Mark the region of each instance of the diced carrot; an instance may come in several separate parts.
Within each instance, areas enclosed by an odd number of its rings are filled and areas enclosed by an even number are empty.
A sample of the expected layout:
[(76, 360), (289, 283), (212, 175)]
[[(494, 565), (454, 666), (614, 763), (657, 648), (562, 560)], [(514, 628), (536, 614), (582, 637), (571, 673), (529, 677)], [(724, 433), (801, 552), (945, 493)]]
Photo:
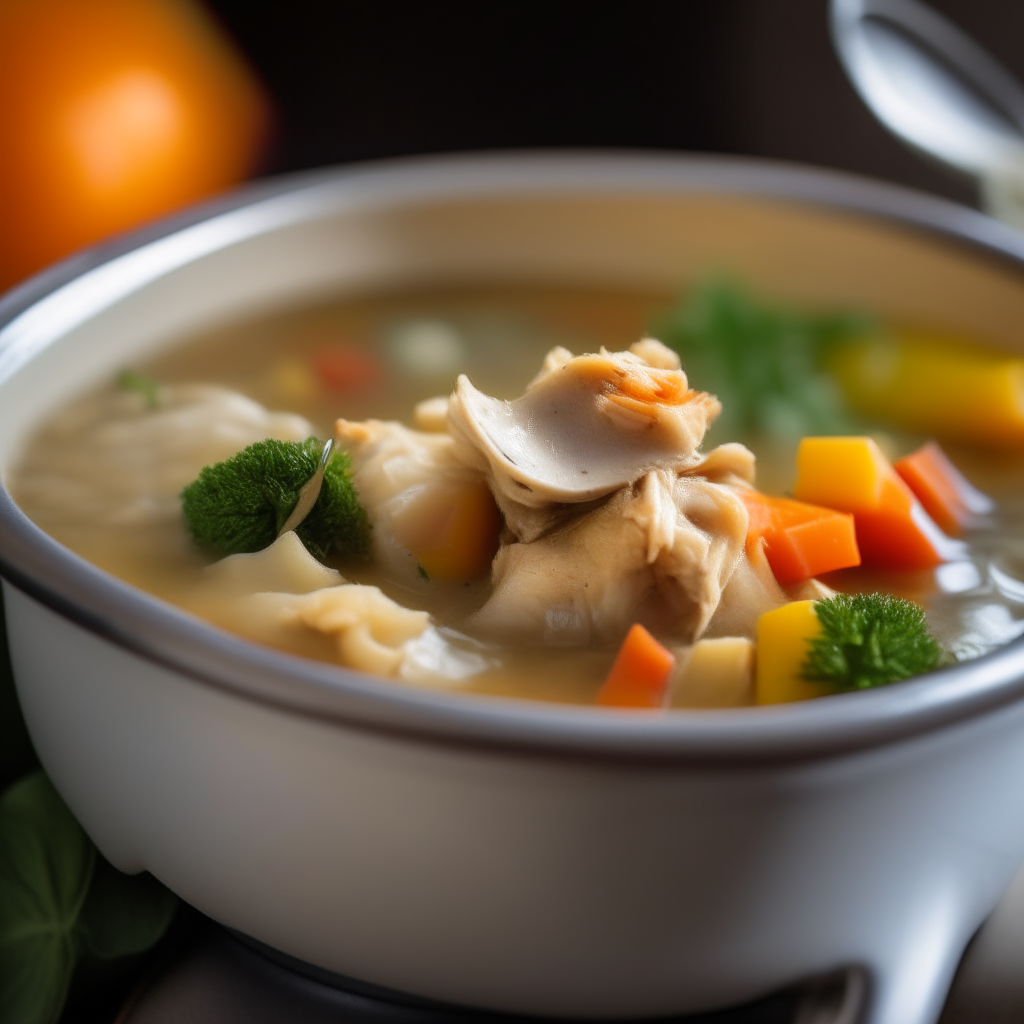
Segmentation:
[(491, 492), (483, 482), (472, 480), (463, 484), (430, 491), (422, 500), (412, 502), (393, 522), (393, 527), (400, 541), (407, 547), (430, 578), (448, 582), (466, 582), (487, 574), (497, 549), (502, 520)]
[(837, 376), (850, 403), (862, 413), (932, 434), (990, 444), (1019, 446), (1024, 440), (1024, 359), (983, 349), (967, 340), (932, 333), (901, 331), (894, 337), (860, 341), (838, 347), (829, 360), (829, 369)]
[(791, 499), (767, 496), (751, 488), (740, 492), (748, 511), (747, 547), (763, 541), (765, 555), (778, 582), (785, 587), (825, 572), (860, 565), (861, 559), (856, 539), (853, 515)]
[(872, 439), (867, 437), (808, 437), (801, 440), (797, 457), (798, 478), (794, 491), (798, 499), (853, 514), (857, 541), (863, 564), (881, 568), (917, 570), (931, 568), (960, 554), (960, 545), (946, 537), (931, 519)]
[(596, 699), (598, 705), (620, 707), (656, 708), (665, 706), (675, 659), (671, 652), (655, 640), (643, 626), (635, 623), (628, 633), (618, 653), (615, 661)]
[(326, 387), (338, 391), (358, 391), (379, 383), (383, 376), (383, 368), (379, 359), (371, 352), (365, 349), (343, 345), (321, 348), (312, 355), (312, 365), (317, 376)]
[(991, 512), (994, 506), (991, 499), (973, 486), (954, 465), (939, 445), (934, 442), (929, 442), (917, 450), (894, 463), (894, 468), (915, 495), (931, 518), (948, 534), (958, 536), (981, 516)]

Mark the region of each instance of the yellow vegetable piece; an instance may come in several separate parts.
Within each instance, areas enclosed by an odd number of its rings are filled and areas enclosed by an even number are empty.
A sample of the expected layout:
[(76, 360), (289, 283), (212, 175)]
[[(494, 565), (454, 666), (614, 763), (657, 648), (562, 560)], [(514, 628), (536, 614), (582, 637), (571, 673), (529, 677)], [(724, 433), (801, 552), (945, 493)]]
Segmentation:
[(308, 365), (304, 362), (290, 360), (278, 364), (273, 371), (272, 381), (278, 393), (287, 401), (299, 402), (312, 400), (319, 390), (319, 386)]
[(832, 692), (829, 686), (801, 679), (800, 673), (808, 652), (807, 641), (820, 634), (821, 626), (814, 608), (815, 602), (807, 600), (789, 603), (762, 615), (758, 623), (755, 699), (757, 704), (774, 704), (820, 697)]
[(980, 349), (968, 342), (949, 337), (916, 332), (902, 332), (894, 338), (865, 340), (841, 347), (835, 352), (828, 365), (840, 382), (850, 404), (860, 412), (925, 433), (987, 444), (1021, 444), (1024, 440), (1024, 360)]
[(448, 582), (465, 582), (487, 574), (498, 545), (501, 517), (490, 491), (483, 482), (471, 481), (460, 487), (453, 487), (437, 495), (428, 508), (424, 502), (416, 503), (410, 510), (408, 521), (400, 525), (403, 539), (419, 564), (431, 579)]
[(694, 708), (719, 708), (751, 705), (754, 700), (754, 643), (746, 637), (725, 637), (701, 640), (691, 647), (675, 649), (677, 667), (672, 685), (671, 706)]
[(798, 479), (794, 488), (794, 496), (798, 501), (853, 513), (879, 508), (885, 481), (892, 476), (891, 465), (871, 437), (849, 437), (806, 437), (801, 440), (797, 456)]

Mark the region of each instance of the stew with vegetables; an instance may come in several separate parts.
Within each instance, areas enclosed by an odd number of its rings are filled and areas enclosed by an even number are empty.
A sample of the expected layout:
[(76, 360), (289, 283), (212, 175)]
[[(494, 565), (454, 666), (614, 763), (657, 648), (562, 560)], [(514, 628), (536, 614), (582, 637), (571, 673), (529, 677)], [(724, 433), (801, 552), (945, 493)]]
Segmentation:
[[(1024, 389), (1024, 362), (945, 338), (930, 363), (920, 339), (856, 313), (804, 314), (757, 300), (732, 282), (697, 287), (679, 302), (659, 294), (530, 289), (422, 293), (348, 300), (268, 317), (189, 341), (69, 405), (32, 437), (10, 483), (25, 511), (53, 536), (106, 570), (250, 640), (408, 685), (629, 709), (720, 708), (793, 701), (893, 683), (984, 652), (1024, 632), (1024, 530), (1018, 525), (1024, 424), (1013, 419)], [(984, 412), (948, 411), (955, 377)], [(863, 368), (881, 352), (893, 367), (886, 384)]]

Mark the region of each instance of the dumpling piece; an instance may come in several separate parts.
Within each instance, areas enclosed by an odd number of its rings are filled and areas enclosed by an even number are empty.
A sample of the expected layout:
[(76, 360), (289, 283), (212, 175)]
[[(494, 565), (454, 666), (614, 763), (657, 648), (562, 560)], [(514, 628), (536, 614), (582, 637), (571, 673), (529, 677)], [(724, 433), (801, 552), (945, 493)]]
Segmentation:
[(55, 420), (32, 442), (16, 481), (19, 499), (42, 526), (119, 525), (176, 522), (180, 517), (180, 492), (204, 467), (228, 458), (252, 443), (269, 438), (303, 441), (313, 433), (311, 425), (301, 416), (270, 411), (240, 393), (210, 385), (196, 384), (160, 387), (157, 406), (150, 408), (138, 392), (111, 391), (77, 404)]
[(230, 555), (212, 564), (204, 570), (203, 590), (215, 592), (219, 601), (228, 594), (242, 595), (265, 591), (275, 591), (300, 594), (341, 584), (346, 582), (338, 571), (323, 565), (312, 556), (294, 531), (288, 531), (275, 540), (271, 545), (258, 552)]
[(256, 593), (238, 601), (230, 613), (230, 627), (259, 642), (287, 648), (295, 646), (296, 634), (308, 630), (321, 633), (335, 642), (338, 662), (348, 667), (384, 676), (397, 676), (405, 659), (405, 644), (423, 633), (429, 625), (429, 615), (425, 612), (407, 609), (388, 598), (377, 587), (354, 584), (342, 584), (300, 595), (272, 592)]
[(185, 604), (219, 624), (250, 639), (306, 654), (315, 635), (330, 642), (322, 654), (351, 668), (431, 686), (455, 685), (488, 667), (484, 656), (454, 644), (430, 624), (428, 613), (404, 608), (387, 597), (376, 587), (349, 584), (340, 573), (317, 562), (294, 533), (289, 531), (259, 553), (230, 555), (204, 569), (201, 584)]
[(496, 495), (535, 509), (553, 503), (580, 503), (595, 500), (630, 485), (653, 469), (683, 469), (698, 460), (697, 449), (721, 406), (714, 396), (690, 389), (684, 371), (647, 361), (671, 362), (675, 357), (659, 343), (649, 339), (641, 344), (646, 357), (634, 352), (606, 353), (569, 358), (566, 349), (550, 352), (543, 370), (520, 398), (507, 402), (484, 395), (462, 374), (449, 403), (449, 426), (461, 457), (469, 464), (487, 470)]

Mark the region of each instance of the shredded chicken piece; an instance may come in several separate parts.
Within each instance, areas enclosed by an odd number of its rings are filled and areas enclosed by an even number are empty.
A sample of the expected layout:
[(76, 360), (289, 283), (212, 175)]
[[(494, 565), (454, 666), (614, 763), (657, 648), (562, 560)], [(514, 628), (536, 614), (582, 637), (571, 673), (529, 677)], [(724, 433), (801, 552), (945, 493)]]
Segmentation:
[(448, 396), (438, 396), (418, 402), (414, 409), (413, 417), (416, 428), (421, 431), (439, 433), (446, 433), (448, 428), (447, 422), (448, 416), (449, 400)]
[(715, 396), (690, 389), (683, 370), (663, 365), (674, 360), (668, 350), (650, 340), (638, 345), (661, 365), (652, 365), (635, 352), (572, 356), (565, 350), (554, 349), (545, 360), (544, 369), (521, 397), (509, 403), (481, 394), (464, 375), (460, 376), (449, 404), (449, 425), (459, 457), (468, 465), (488, 473), (492, 491), (506, 515), (514, 504), (541, 510), (552, 504), (589, 502), (632, 484), (650, 470), (658, 468), (681, 470), (700, 460), (697, 450), (707, 429), (721, 408)]
[(631, 345), (629, 351), (650, 366), (668, 370), (679, 370), (681, 366), (679, 355), (656, 339), (647, 337)]
[(789, 599), (777, 582), (765, 557), (762, 546), (758, 545), (744, 551), (738, 560), (732, 574), (723, 589), (719, 603), (703, 634), (707, 637), (743, 636), (754, 640), (758, 620), (762, 614), (786, 603)]
[(340, 419), (335, 424), (336, 441), (349, 451), (353, 462), (353, 482), (372, 525), (371, 540), (373, 556), (408, 585), (421, 586), (416, 559), (409, 549), (418, 524), (444, 504), (448, 496), (482, 480), (482, 474), (456, 458), (453, 439), (449, 434), (414, 431), (397, 422), (373, 420), (356, 423)]
[(653, 630), (689, 644), (701, 635), (717, 608), (724, 588), (743, 554), (747, 523), (746, 508), (731, 488), (694, 476), (679, 477), (667, 469), (650, 472), (633, 487), (622, 489), (605, 502), (532, 542), (508, 544), (499, 551), (492, 569), (493, 595), (469, 624), (487, 634), (571, 645), (617, 640), (633, 622), (641, 621)]

